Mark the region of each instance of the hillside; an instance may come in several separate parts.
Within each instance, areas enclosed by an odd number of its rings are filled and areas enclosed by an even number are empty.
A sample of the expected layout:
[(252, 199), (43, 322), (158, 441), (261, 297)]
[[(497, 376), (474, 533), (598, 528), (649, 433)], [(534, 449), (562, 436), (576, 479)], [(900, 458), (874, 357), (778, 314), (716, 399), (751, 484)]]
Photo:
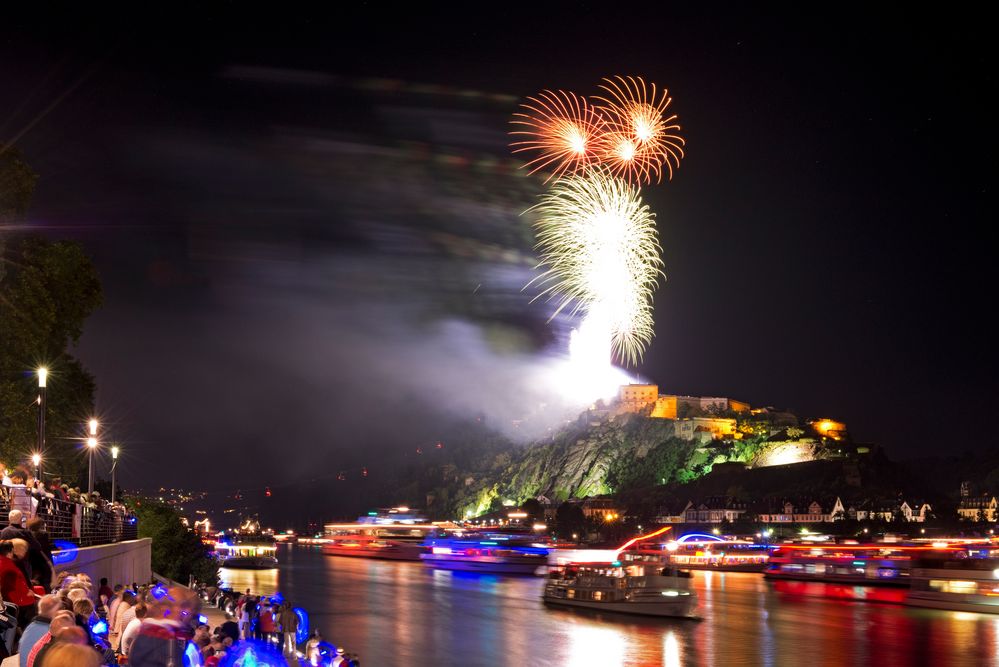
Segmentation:
[(794, 460), (833, 458), (843, 456), (841, 444), (826, 445), (813, 438), (803, 438), (801, 429), (779, 429), (758, 420), (739, 422), (741, 439), (712, 440), (708, 438), (683, 439), (677, 436), (676, 426), (678, 422), (635, 414), (597, 417), (585, 412), (576, 422), (571, 423), (548, 439), (525, 447), (509, 447), (464, 466), (449, 465), (428, 473), (437, 480), (427, 495), (427, 507), (434, 516), (473, 517), (497, 509), (505, 503), (520, 503), (529, 498), (543, 496), (555, 502), (610, 493), (626, 493), (630, 490), (684, 484), (704, 476), (718, 463), (739, 462), (761, 466), (792, 453)]

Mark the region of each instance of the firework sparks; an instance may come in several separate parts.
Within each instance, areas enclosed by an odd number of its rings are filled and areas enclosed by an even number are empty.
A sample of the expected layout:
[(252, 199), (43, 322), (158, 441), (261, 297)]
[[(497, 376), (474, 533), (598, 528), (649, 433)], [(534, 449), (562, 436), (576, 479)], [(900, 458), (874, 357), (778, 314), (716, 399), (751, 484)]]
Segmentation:
[(653, 335), (652, 298), (662, 267), (654, 215), (639, 197), (638, 188), (612, 176), (603, 169), (591, 169), (587, 174), (567, 177), (556, 182), (532, 210), (537, 214), (537, 247), (546, 270), (537, 279), (544, 287), (541, 295), (558, 300), (556, 313), (568, 308), (574, 313), (583, 311), (590, 335), (607, 340), (606, 358), (612, 354), (627, 363), (637, 363)]
[(522, 128), (510, 133), (520, 139), (511, 144), (514, 153), (527, 152), (537, 155), (527, 165), (531, 173), (546, 168), (551, 170), (550, 178), (557, 178), (565, 174), (576, 174), (595, 164), (598, 160), (597, 151), (606, 127), (604, 120), (585, 99), (570, 92), (545, 90), (521, 105), (523, 111), (515, 114), (512, 123)]
[(608, 97), (597, 97), (596, 111), (606, 119), (607, 130), (601, 137), (600, 159), (615, 175), (642, 183), (661, 182), (664, 166), (670, 180), (684, 155), (685, 140), (679, 135), (680, 128), (677, 115), (665, 115), (672, 100), (665, 89), (657, 92), (655, 84), (646, 84), (642, 78), (617, 76), (604, 79), (600, 87)]

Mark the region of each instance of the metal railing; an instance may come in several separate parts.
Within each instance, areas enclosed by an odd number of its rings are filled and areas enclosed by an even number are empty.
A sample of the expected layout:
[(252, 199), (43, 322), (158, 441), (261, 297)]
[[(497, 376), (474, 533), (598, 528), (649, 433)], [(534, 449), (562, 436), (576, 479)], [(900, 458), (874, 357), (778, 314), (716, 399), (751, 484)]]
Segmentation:
[(23, 488), (2, 486), (0, 490), (0, 518), (5, 520), (10, 509), (20, 509), (25, 518), (38, 517), (44, 520), (49, 537), (53, 544), (57, 541), (70, 542), (80, 547), (108, 544), (137, 538), (137, 518), (120, 506), (99, 508), (53, 498), (32, 496)]

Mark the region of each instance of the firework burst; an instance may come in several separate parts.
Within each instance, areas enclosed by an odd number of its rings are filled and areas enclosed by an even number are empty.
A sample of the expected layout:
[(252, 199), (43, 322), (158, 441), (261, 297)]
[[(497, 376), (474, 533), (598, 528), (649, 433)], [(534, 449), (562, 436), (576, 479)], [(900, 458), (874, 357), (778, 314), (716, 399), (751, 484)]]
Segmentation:
[(512, 123), (520, 128), (510, 133), (518, 139), (510, 145), (514, 153), (528, 152), (535, 155), (527, 165), (531, 173), (546, 168), (551, 170), (549, 179), (578, 173), (596, 164), (606, 126), (606, 122), (585, 99), (570, 92), (545, 90), (521, 105), (522, 111), (514, 114)]
[(605, 78), (600, 86), (607, 96), (596, 97), (596, 110), (606, 121), (607, 131), (601, 135), (599, 152), (601, 161), (614, 175), (641, 183), (661, 182), (664, 166), (670, 180), (684, 155), (685, 140), (679, 135), (680, 128), (676, 114), (666, 115), (671, 99), (666, 88), (657, 92), (655, 84), (646, 84), (642, 78), (616, 76), (612, 78)]
[(584, 174), (558, 179), (531, 210), (537, 215), (537, 246), (545, 271), (536, 279), (543, 287), (542, 295), (557, 301), (556, 314), (568, 308), (573, 313), (584, 312), (591, 329), (608, 340), (607, 352), (627, 363), (637, 363), (654, 335), (652, 297), (662, 270), (654, 213), (640, 199), (637, 187), (611, 175), (605, 169), (595, 168)]

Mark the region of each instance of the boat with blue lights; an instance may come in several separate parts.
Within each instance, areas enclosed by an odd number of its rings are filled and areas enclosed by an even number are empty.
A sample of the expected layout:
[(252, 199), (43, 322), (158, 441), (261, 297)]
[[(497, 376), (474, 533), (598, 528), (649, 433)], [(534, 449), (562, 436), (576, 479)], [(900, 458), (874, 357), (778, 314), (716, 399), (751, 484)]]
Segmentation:
[(690, 618), (696, 618), (697, 596), (691, 585), (691, 573), (668, 563), (661, 549), (629, 550), (637, 541), (662, 533), (667, 529), (632, 540), (616, 550), (571, 550), (554, 554), (543, 595), (543, 602), (549, 605), (644, 616)]
[(428, 537), (424, 544), (426, 551), (419, 556), (425, 565), (438, 569), (506, 574), (533, 575), (543, 571), (548, 562), (550, 546), (538, 536), (530, 534), (475, 533), (459, 531), (438, 533)]
[(698, 533), (688, 533), (675, 540), (662, 545), (668, 552), (668, 563), (685, 569), (741, 572), (762, 572), (768, 563), (770, 553), (774, 546), (745, 539)]

